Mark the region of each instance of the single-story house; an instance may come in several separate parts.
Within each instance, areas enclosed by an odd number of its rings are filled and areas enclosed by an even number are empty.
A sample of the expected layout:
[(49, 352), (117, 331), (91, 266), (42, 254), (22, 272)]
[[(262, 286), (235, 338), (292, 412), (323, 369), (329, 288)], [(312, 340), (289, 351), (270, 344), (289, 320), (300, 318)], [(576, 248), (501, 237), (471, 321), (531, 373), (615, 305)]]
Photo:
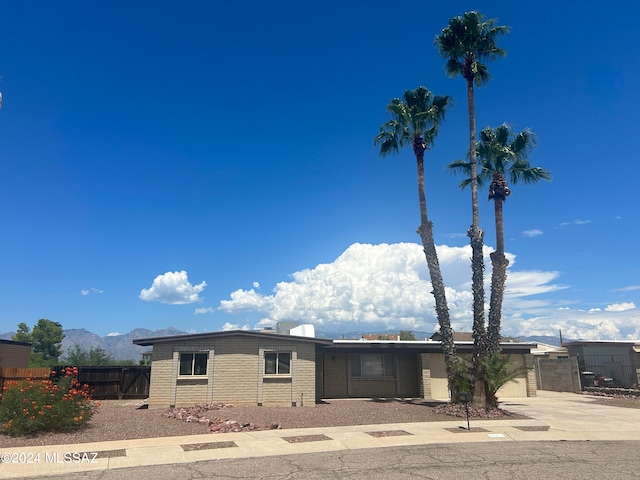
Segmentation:
[(617, 387), (632, 388), (640, 385), (640, 340), (603, 341), (599, 340), (581, 340), (562, 343), (567, 350), (570, 357), (576, 357), (581, 372), (592, 372), (596, 378), (603, 377), (609, 379), (606, 383)]
[[(324, 398), (351, 398), (396, 397), (435, 399), (449, 399), (449, 394), (441, 344), (435, 341), (343, 340), (329, 340), (304, 336), (236, 330), (230, 331), (134, 339), (133, 344), (153, 347), (149, 402), (150, 407), (165, 407), (173, 405), (192, 405), (196, 403), (227, 403), (260, 405), (311, 406)], [(536, 396), (535, 374), (530, 370), (528, 374), (498, 391), (500, 398)], [(510, 355), (515, 366), (526, 365), (533, 368), (533, 358), (530, 351), (534, 344), (520, 343), (503, 343), (503, 352)], [(456, 342), (458, 353), (471, 353), (474, 342)]]
[(10, 340), (0, 339), (0, 368), (6, 367), (19, 368), (27, 368), (31, 350), (31, 344), (26, 342), (21, 342)]

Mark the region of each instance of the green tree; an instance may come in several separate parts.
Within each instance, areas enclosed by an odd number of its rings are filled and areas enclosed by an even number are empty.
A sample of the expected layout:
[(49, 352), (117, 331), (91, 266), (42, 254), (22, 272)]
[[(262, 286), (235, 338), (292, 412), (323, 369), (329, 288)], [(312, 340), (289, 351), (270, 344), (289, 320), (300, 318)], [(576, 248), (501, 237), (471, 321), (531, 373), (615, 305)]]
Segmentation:
[(419, 207), (421, 223), (417, 231), (421, 238), (430, 275), (439, 327), (441, 335), (446, 367), (450, 386), (453, 375), (453, 368), (455, 357), (455, 349), (444, 285), (433, 236), (433, 225), (428, 216), (426, 197), (424, 171), (424, 154), (433, 143), (446, 113), (452, 107), (452, 99), (448, 96), (435, 96), (426, 88), (421, 86), (414, 90), (406, 90), (402, 98), (393, 98), (387, 106), (387, 111), (392, 119), (382, 125), (379, 133), (374, 140), (374, 144), (379, 145), (381, 157), (398, 153), (401, 148), (411, 146), (415, 156), (417, 167)]
[(15, 341), (30, 343), (32, 342), (32, 338), (31, 334), (30, 329), (27, 324), (22, 322), (18, 324), (16, 334), (11, 338)]
[(485, 297), (484, 292), (483, 232), (480, 228), (479, 216), (476, 154), (476, 139), (475, 88), (485, 85), (491, 76), (485, 63), (505, 55), (505, 51), (498, 47), (496, 43), (497, 36), (508, 33), (508, 28), (504, 26), (497, 26), (495, 20), (486, 18), (478, 12), (472, 11), (450, 19), (449, 23), (436, 38), (435, 43), (442, 57), (447, 60), (445, 68), (449, 77), (461, 76), (466, 80), (469, 123), (469, 145), (468, 154), (470, 159), (471, 173), (472, 223), (467, 233), (469, 237), (472, 250), (473, 335), (474, 339), (474, 349), (473, 360), (475, 376), (473, 401), (475, 405), (487, 405), (480, 359), (486, 354), (486, 338), (484, 308)]
[[(489, 200), (494, 200), (494, 209), (496, 240), (496, 251), (491, 253), (492, 271), (490, 306), (487, 333), (487, 354), (490, 355), (499, 351), (502, 306), (506, 279), (506, 270), (509, 263), (504, 252), (504, 228), (503, 205), (511, 191), (506, 176), (511, 184), (524, 183), (535, 183), (541, 180), (551, 180), (551, 174), (546, 170), (539, 167), (532, 167), (527, 158), (535, 146), (536, 141), (535, 136), (528, 128), (515, 134), (507, 123), (493, 129), (488, 126), (482, 130), (477, 148), (480, 170), (478, 174), (478, 185), (481, 186), (489, 182)], [(470, 163), (459, 160), (450, 164), (448, 168), (463, 173), (467, 177), (460, 184), (462, 189), (470, 184)]]
[(69, 366), (127, 366), (136, 365), (135, 361), (130, 359), (120, 360), (116, 360), (101, 347), (93, 347), (88, 350), (89, 351), (82, 349), (81, 345), (75, 344), (69, 348), (66, 355), (62, 360), (63, 363)]
[(67, 365), (77, 366), (88, 365), (88, 356), (87, 352), (80, 347), (76, 342), (74, 345), (67, 350), (67, 354), (62, 360), (63, 363)]
[(399, 338), (400, 340), (409, 341), (415, 341), (416, 339), (415, 335), (412, 331), (406, 330), (401, 330), (399, 333)]
[(32, 348), (29, 361), (29, 366), (34, 367), (43, 367), (56, 365), (61, 354), (61, 343), (64, 337), (61, 324), (47, 319), (40, 319), (31, 331), (25, 323), (19, 323), (16, 334), (12, 338), (13, 340), (27, 342), (32, 344)]
[(113, 365), (117, 363), (102, 347), (92, 347), (89, 351), (83, 350), (76, 342), (67, 352), (67, 354), (62, 361), (66, 364), (76, 366), (100, 366)]

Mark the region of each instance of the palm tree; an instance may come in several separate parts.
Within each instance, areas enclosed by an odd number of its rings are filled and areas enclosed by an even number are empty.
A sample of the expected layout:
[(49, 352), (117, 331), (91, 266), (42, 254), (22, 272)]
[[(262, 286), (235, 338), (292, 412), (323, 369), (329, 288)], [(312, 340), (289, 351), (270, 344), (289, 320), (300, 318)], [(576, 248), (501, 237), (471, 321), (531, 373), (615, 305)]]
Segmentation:
[(429, 270), (442, 342), (450, 389), (455, 359), (455, 349), (444, 285), (435, 246), (432, 229), (433, 225), (428, 216), (424, 176), (424, 153), (433, 143), (446, 112), (452, 106), (452, 99), (448, 96), (435, 96), (425, 87), (421, 86), (414, 90), (406, 90), (402, 98), (393, 98), (386, 108), (392, 119), (382, 125), (379, 133), (374, 140), (374, 144), (380, 146), (380, 153), (382, 157), (399, 152), (400, 148), (410, 145), (413, 149), (417, 165), (419, 207), (421, 222), (417, 232), (421, 238)]
[(480, 360), (486, 353), (486, 338), (484, 314), (484, 289), (483, 232), (479, 225), (477, 172), (476, 167), (476, 127), (474, 87), (486, 85), (490, 77), (487, 66), (483, 62), (492, 60), (505, 55), (505, 51), (499, 48), (496, 43), (497, 37), (508, 32), (508, 28), (504, 26), (496, 26), (493, 19), (488, 20), (475, 10), (450, 19), (449, 23), (436, 38), (435, 43), (442, 57), (447, 59), (446, 70), (450, 77), (461, 75), (466, 81), (469, 121), (469, 153), (471, 170), (472, 224), (468, 231), (472, 252), (473, 331), (474, 343), (473, 363), (476, 376), (474, 387), (474, 405), (486, 405), (486, 398), (482, 376), (482, 366)]
[[(546, 170), (539, 167), (532, 167), (527, 158), (536, 143), (535, 135), (528, 129), (514, 134), (509, 125), (504, 124), (494, 129), (487, 127), (481, 131), (477, 152), (481, 169), (477, 179), (479, 186), (489, 182), (489, 200), (494, 200), (494, 206), (496, 237), (496, 251), (491, 253), (492, 269), (491, 296), (487, 334), (487, 351), (488, 357), (499, 351), (501, 315), (503, 297), (506, 280), (506, 271), (509, 262), (504, 253), (504, 233), (503, 204), (511, 193), (506, 177), (508, 177), (511, 184), (524, 183), (535, 183), (541, 180), (551, 180), (551, 174)], [(469, 176), (471, 168), (468, 162), (456, 161), (449, 165), (450, 169), (460, 171)], [(459, 183), (463, 188), (470, 184), (470, 177)]]

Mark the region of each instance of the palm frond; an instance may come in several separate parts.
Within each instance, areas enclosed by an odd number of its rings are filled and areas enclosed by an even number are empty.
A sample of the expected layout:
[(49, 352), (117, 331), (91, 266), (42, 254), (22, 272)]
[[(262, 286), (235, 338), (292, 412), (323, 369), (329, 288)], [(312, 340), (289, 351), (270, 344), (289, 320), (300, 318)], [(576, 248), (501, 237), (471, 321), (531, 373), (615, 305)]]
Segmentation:
[[(448, 24), (436, 38), (434, 42), (443, 58), (448, 59), (445, 68), (449, 76), (457, 76), (463, 74), (470, 77), (476, 85), (480, 86), (486, 84), (490, 78), (488, 67), (482, 62), (493, 60), (506, 54), (504, 50), (496, 45), (497, 36), (508, 33), (509, 29), (505, 26), (497, 26), (494, 19), (487, 20), (482, 14), (476, 11), (470, 11), (461, 16), (457, 16), (450, 19)], [(464, 69), (465, 61), (468, 68)]]
[(412, 144), (415, 137), (422, 137), (426, 147), (433, 144), (440, 124), (444, 119), (446, 111), (450, 108), (452, 103), (449, 96), (435, 96), (422, 85), (414, 90), (406, 90), (401, 98), (392, 98), (386, 108), (392, 119), (381, 126), (380, 132), (374, 139), (374, 145), (380, 145), (380, 155), (385, 156), (391, 153), (397, 153), (400, 148)]
[(478, 176), (485, 175), (484, 169), (507, 176), (512, 184), (521, 183), (535, 183), (541, 180), (550, 180), (551, 175), (548, 171), (538, 167), (531, 167), (527, 157), (536, 145), (536, 136), (529, 128), (515, 134), (509, 125), (505, 123), (495, 128), (487, 127), (480, 132), (477, 148), (477, 155), (484, 171)]
[(471, 163), (468, 161), (458, 159), (450, 163), (446, 168), (449, 173), (456, 174), (463, 174), (464, 178), (459, 184), (459, 188), (463, 189), (471, 185)]

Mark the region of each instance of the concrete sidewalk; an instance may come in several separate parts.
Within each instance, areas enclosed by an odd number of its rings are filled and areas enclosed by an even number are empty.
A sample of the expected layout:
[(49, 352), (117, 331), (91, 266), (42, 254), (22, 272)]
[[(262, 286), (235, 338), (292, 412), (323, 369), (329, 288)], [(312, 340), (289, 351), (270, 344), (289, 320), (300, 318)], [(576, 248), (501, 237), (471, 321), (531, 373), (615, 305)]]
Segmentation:
[(471, 420), (471, 431), (467, 430), (466, 419), (446, 422), (406, 423), (377, 425), (277, 430), (221, 434), (210, 434), (108, 442), (5, 449), (0, 448), (0, 478), (20, 478), (141, 466), (183, 463), (222, 459), (274, 456), (355, 449), (410, 445), (469, 442), (555, 441), (564, 440), (640, 440), (640, 410), (596, 405), (591, 398), (576, 394), (539, 391), (536, 398), (511, 399), (501, 405), (504, 409), (528, 416), (530, 420)]

